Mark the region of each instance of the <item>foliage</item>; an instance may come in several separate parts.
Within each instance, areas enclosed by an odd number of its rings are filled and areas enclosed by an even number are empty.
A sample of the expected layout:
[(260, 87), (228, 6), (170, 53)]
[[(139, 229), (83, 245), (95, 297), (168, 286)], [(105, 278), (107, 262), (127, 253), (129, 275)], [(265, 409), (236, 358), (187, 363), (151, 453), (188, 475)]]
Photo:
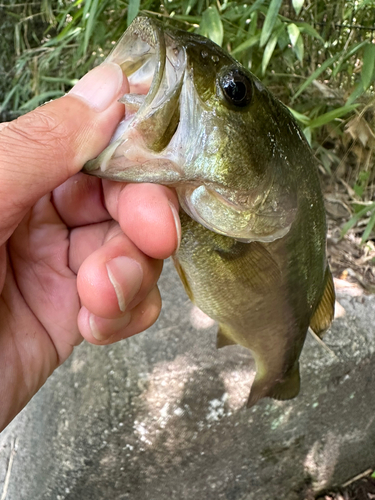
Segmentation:
[[(152, 0), (2, 0), (8, 2), (0, 5), (1, 30), (0, 45), (0, 112), (3, 119), (13, 118), (47, 100), (62, 95), (89, 69), (101, 61), (138, 12), (148, 13), (178, 27), (203, 34), (221, 45), (259, 77), (282, 100), (287, 104), (302, 127), (326, 172), (331, 173), (339, 164), (337, 148), (330, 146), (332, 137), (337, 141), (345, 140), (347, 121), (360, 116), (364, 107), (368, 106), (374, 93), (375, 71), (375, 0), (252, 0), (248, 2), (233, 0), (167, 0), (163, 3)], [(373, 193), (367, 189), (373, 180), (373, 156), (366, 168), (366, 172), (371, 171), (364, 183), (362, 168), (356, 169), (356, 177), (349, 182), (356, 187), (356, 201), (368, 202)]]

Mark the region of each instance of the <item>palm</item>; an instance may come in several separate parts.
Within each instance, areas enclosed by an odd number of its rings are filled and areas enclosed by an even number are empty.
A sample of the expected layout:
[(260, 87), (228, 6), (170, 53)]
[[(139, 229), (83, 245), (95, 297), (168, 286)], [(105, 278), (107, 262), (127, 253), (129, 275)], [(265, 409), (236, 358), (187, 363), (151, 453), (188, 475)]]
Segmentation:
[[(0, 365), (3, 369), (0, 399), (5, 406), (14, 409), (16, 397), (18, 410), (23, 407), (57, 366), (65, 361), (72, 351), (84, 338), (94, 343), (110, 343), (143, 330), (156, 320), (161, 305), (156, 285), (162, 266), (161, 260), (150, 258), (138, 249), (108, 212), (103, 203), (102, 185), (99, 180), (78, 174), (52, 193), (44, 196), (23, 217), (2, 253), (0, 276), (5, 275), (0, 305), (1, 331), (7, 331), (6, 335), (0, 335)], [(92, 336), (87, 319), (90, 312), (102, 317), (97, 319), (105, 325), (120, 321), (124, 314), (119, 310), (116, 296), (106, 274), (102, 274), (101, 263), (109, 259), (115, 253), (129, 255), (140, 262), (146, 271), (139, 294), (129, 303), (132, 318), (128, 326), (121, 329), (105, 342), (99, 342)], [(114, 212), (119, 208), (119, 187), (106, 183), (106, 200)], [(168, 239), (173, 241), (176, 237), (166, 234), (164, 238), (169, 246)], [(96, 283), (100, 293), (94, 293), (91, 285)], [(152, 185), (151, 189), (166, 189)], [(5, 420), (9, 420), (15, 415), (9, 414)], [(26, 388), (20, 394), (19, 387)]]

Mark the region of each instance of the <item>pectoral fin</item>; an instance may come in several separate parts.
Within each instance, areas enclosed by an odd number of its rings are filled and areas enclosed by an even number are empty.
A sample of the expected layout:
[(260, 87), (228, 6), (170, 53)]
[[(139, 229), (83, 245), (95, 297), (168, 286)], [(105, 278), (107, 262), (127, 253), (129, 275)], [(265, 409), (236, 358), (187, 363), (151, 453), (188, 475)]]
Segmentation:
[(194, 303), (194, 297), (187, 279), (185, 273), (182, 268), (178, 259), (176, 256), (173, 256), (173, 261), (174, 265), (182, 283), (187, 294), (190, 300)]
[(317, 307), (313, 316), (311, 319), (310, 324), (311, 329), (320, 337), (322, 337), (324, 333), (329, 327), (333, 319), (334, 315), (335, 293), (333, 280), (331, 272), (327, 265), (325, 276), (325, 287), (323, 295), (320, 302)]

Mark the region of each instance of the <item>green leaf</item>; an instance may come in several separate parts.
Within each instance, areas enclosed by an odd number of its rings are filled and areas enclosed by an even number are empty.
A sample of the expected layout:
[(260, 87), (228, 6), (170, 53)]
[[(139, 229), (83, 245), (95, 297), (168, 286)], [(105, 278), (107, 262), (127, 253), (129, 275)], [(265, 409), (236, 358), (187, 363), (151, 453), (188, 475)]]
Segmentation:
[[(262, 47), (266, 44), (270, 37), (277, 19), (278, 14), (281, 6), (282, 0), (271, 0), (271, 2), (267, 12), (264, 24), (262, 29), (260, 43), (260, 47)], [(263, 68), (263, 62), (262, 65)]]
[(263, 53), (262, 66), (262, 73), (264, 76), (267, 67), (274, 51), (278, 38), (277, 33), (274, 33), (269, 40), (265, 48)]
[(292, 0), (292, 3), (295, 11), (298, 16), (303, 6), (304, 2), (304, 0)]
[(287, 28), (289, 36), (290, 41), (293, 47), (296, 45), (297, 41), (300, 36), (300, 31), (298, 27), (293, 23), (290, 23)]
[(351, 228), (355, 226), (360, 219), (367, 214), (367, 212), (371, 210), (371, 206), (366, 206), (358, 212), (347, 222), (342, 226), (341, 235), (342, 236), (344, 236)]
[(300, 33), (300, 30), (296, 24), (292, 23), (290, 24), (289, 24), (287, 28), (289, 36), (290, 41), (292, 45), (294, 51), (299, 61), (301, 62), (303, 61), (304, 51), (304, 45), (302, 37)]
[(311, 129), (319, 127), (328, 123), (347, 114), (356, 109), (357, 105), (356, 104), (348, 106), (346, 105), (337, 109), (335, 109), (317, 117), (316, 119), (310, 121), (309, 126)]
[(210, 6), (203, 12), (202, 16), (202, 20), (200, 24), (200, 33), (205, 36), (209, 38), (214, 42), (220, 46), (221, 46), (223, 39), (223, 27), (219, 12), (215, 6)]
[(364, 89), (365, 91), (369, 87), (372, 81), (374, 72), (375, 62), (375, 44), (370, 43), (365, 47), (363, 59), (363, 64), (361, 73), (361, 77)]
[(128, 27), (138, 14), (140, 7), (140, 0), (129, 0), (127, 16), (127, 21)]
[(319, 34), (312, 26), (307, 23), (303, 22), (296, 22), (295, 24), (298, 26), (301, 32), (301, 33), (305, 33), (317, 39), (323, 43), (324, 43), (324, 40)]
[(311, 128), (309, 127), (305, 127), (307, 128), (303, 129), (303, 132), (310, 146), (312, 145), (312, 139)]
[(364, 90), (362, 81), (360, 81), (352, 93), (348, 98), (346, 102), (346, 105), (350, 105), (363, 94), (365, 90)]
[(303, 114), (299, 113), (299, 112), (292, 108), (288, 107), (289, 110), (296, 119), (297, 120), (302, 123), (302, 124), (307, 125), (310, 123), (311, 119), (307, 116)]
[(358, 51), (358, 50), (362, 48), (363, 46), (368, 44), (368, 40), (366, 40), (354, 45), (348, 50), (348, 49), (345, 50), (340, 53), (340, 61), (339, 63), (333, 71), (332, 76), (332, 78), (335, 78), (338, 73), (341, 69), (342, 64)]
[(248, 12), (248, 16), (249, 15), (255, 11), (263, 4), (265, 0), (256, 0)]
[(42, 103), (46, 102), (54, 98), (60, 97), (65, 94), (64, 93), (63, 91), (59, 90), (51, 90), (35, 96), (22, 105), (20, 109), (23, 110), (31, 110)]
[(372, 208), (372, 214), (364, 232), (361, 239), (361, 242), (364, 243), (368, 240), (373, 229), (375, 225), (375, 203)]
[(14, 86), (5, 96), (5, 98), (3, 102), (1, 103), (0, 108), (0, 113), (5, 109), (8, 103), (13, 96), (14, 93), (19, 90), (18, 86)]
[(94, 28), (96, 20), (97, 12), (98, 8), (99, 0), (93, 0), (85, 30), (84, 42), (83, 53), (86, 54), (88, 46), (89, 41), (93, 33)]
[(293, 47), (293, 49), (298, 59), (301, 63), (303, 62), (304, 54), (304, 44), (302, 36), (300, 36), (297, 40), (295, 47)]
[(260, 34), (258, 34), (251, 37), (246, 40), (237, 47), (231, 51), (231, 53), (232, 55), (237, 54), (247, 49), (248, 49), (257, 44), (260, 38)]
[(300, 87), (292, 99), (292, 102), (323, 72), (336, 61), (339, 59), (340, 54), (336, 54), (336, 55), (327, 60), (316, 70), (310, 76)]

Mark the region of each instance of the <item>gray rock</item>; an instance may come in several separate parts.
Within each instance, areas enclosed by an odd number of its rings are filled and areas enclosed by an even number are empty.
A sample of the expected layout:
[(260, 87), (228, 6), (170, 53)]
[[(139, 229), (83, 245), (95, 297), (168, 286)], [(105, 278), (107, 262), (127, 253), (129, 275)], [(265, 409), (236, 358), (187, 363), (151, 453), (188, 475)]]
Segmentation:
[(65, 365), (59, 368), (26, 408), (0, 436), (0, 494), (5, 487), (7, 500), (100, 500), (104, 499), (169, 500), (296, 500), (312, 498), (313, 493), (329, 485), (342, 482), (375, 464), (375, 296), (339, 297), (347, 315), (335, 322), (324, 340), (336, 356), (330, 354), (309, 337), (301, 359), (302, 391), (298, 398), (290, 402), (263, 401), (249, 411), (245, 406), (254, 372), (250, 353), (236, 345), (217, 351), (215, 347), (215, 326), (204, 320), (188, 300), (171, 266), (168, 262), (160, 284), (165, 305), (158, 323), (146, 332), (116, 345), (103, 347), (82, 344)]

